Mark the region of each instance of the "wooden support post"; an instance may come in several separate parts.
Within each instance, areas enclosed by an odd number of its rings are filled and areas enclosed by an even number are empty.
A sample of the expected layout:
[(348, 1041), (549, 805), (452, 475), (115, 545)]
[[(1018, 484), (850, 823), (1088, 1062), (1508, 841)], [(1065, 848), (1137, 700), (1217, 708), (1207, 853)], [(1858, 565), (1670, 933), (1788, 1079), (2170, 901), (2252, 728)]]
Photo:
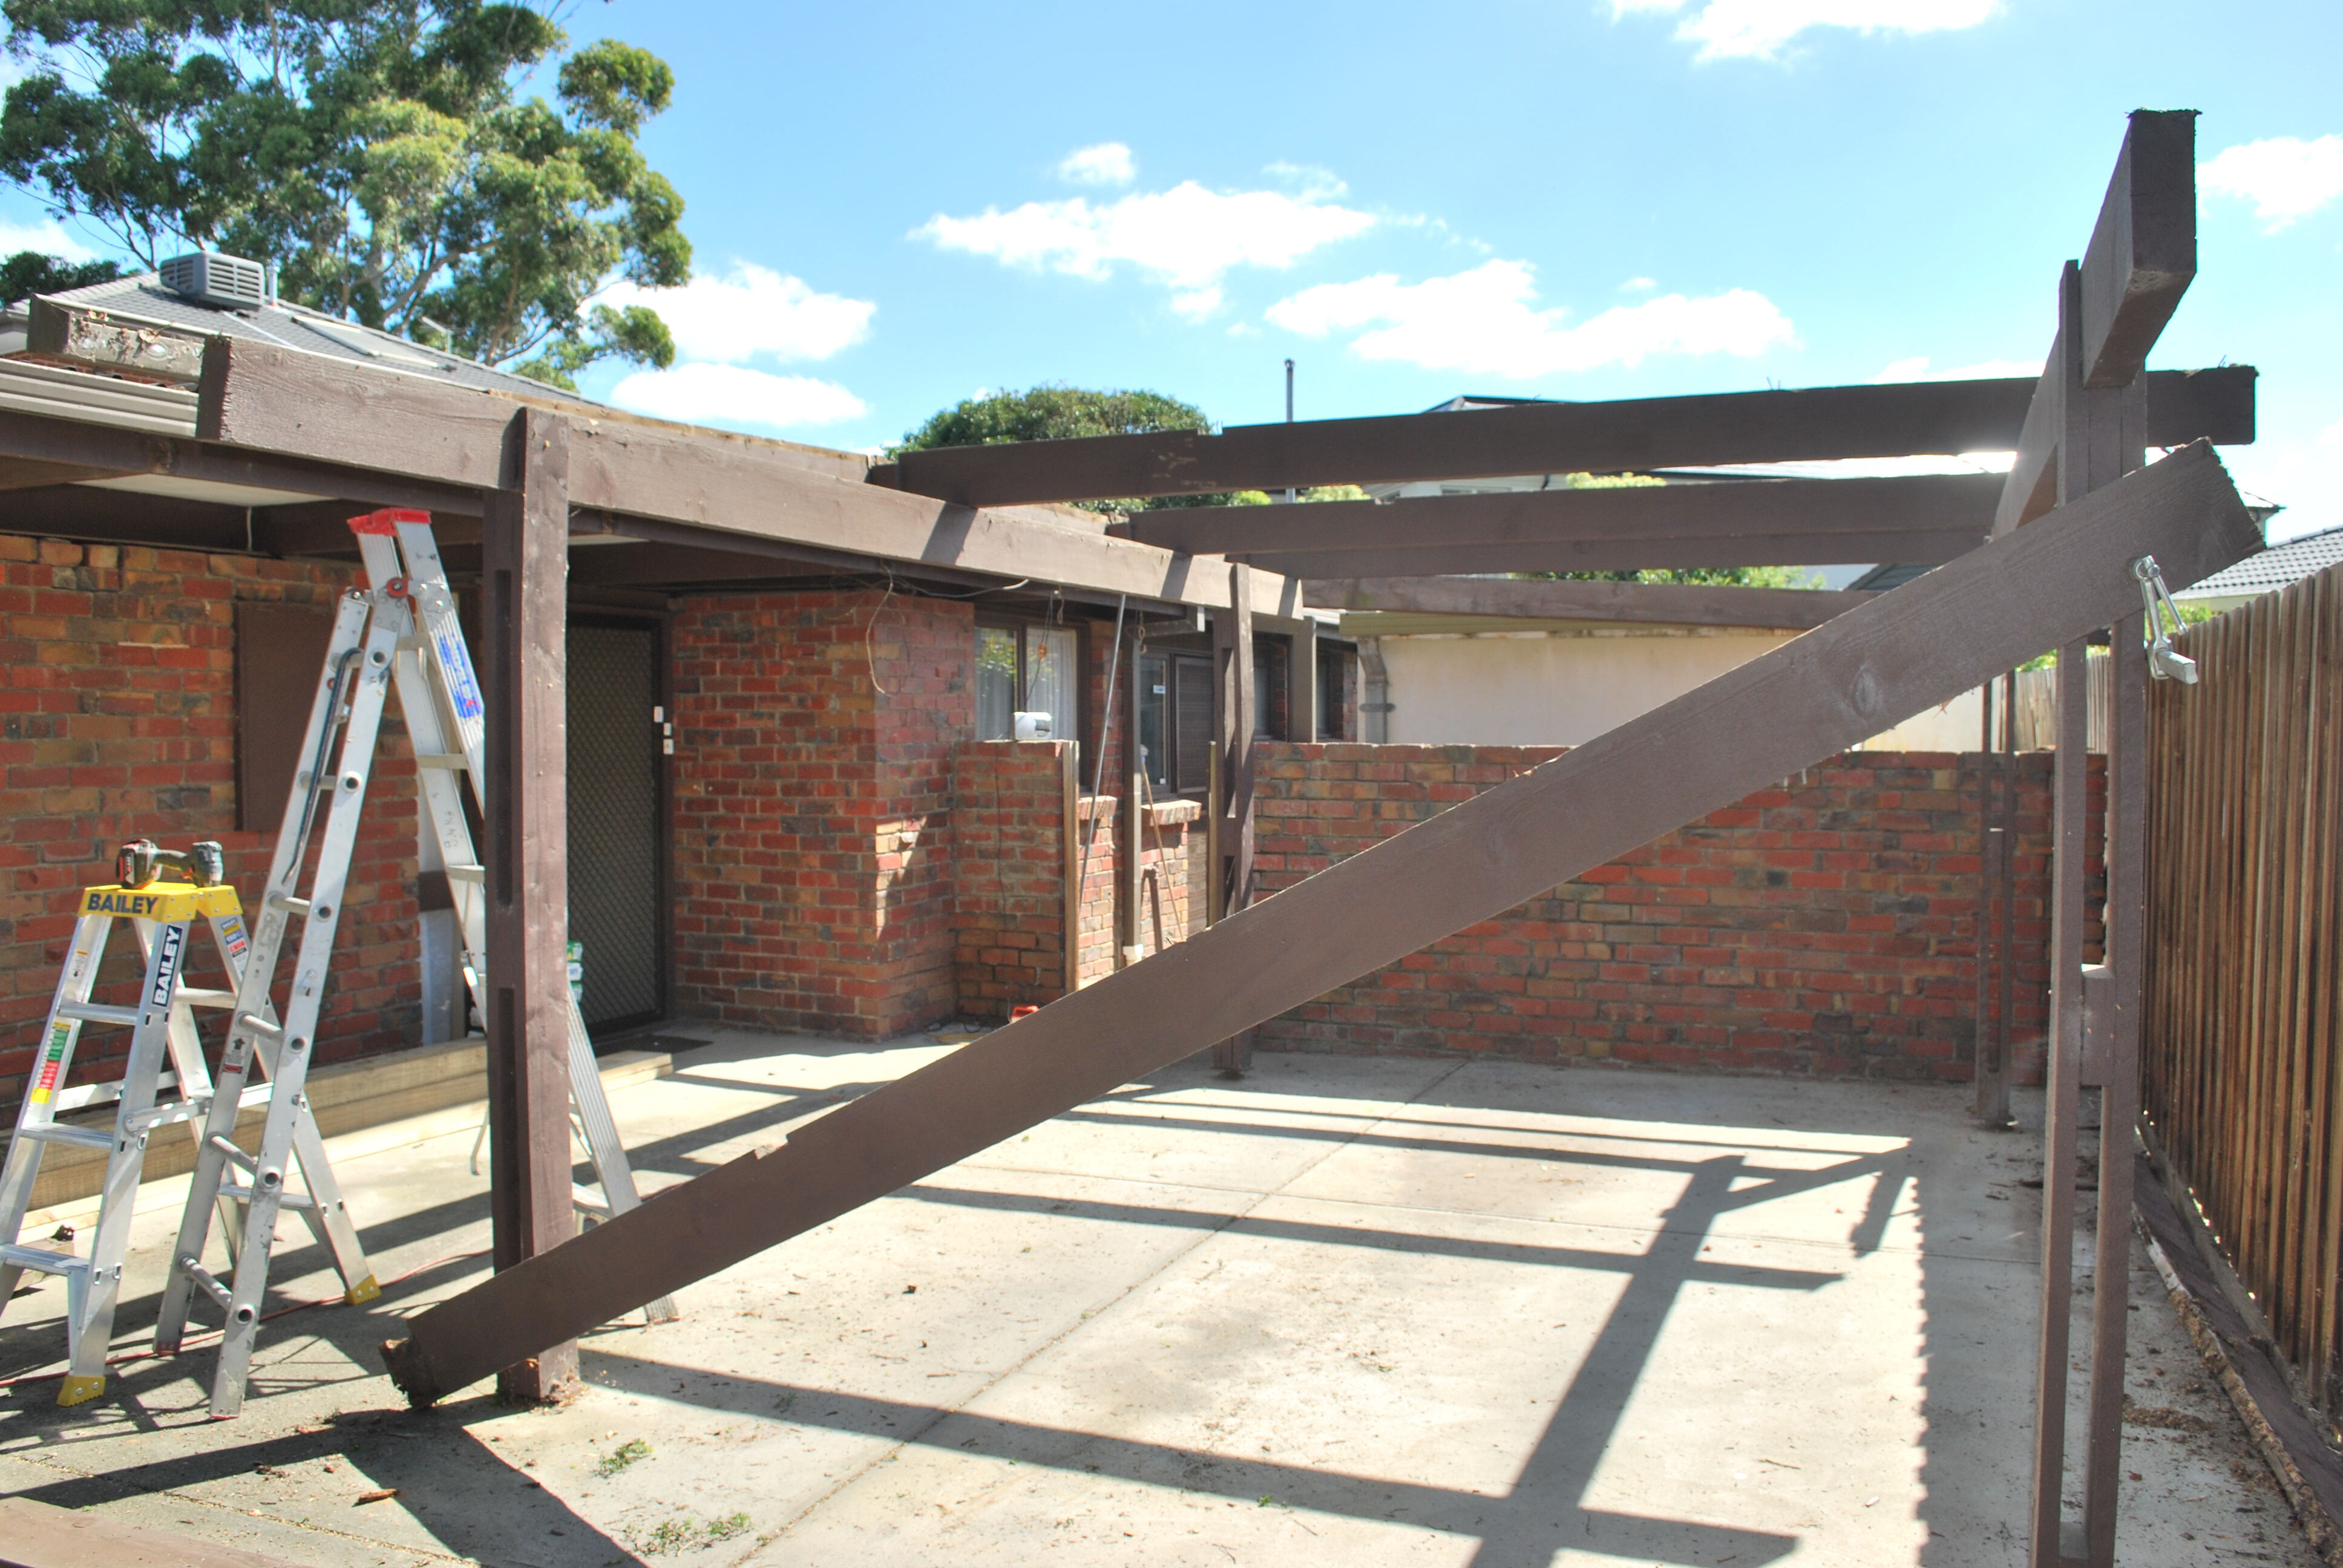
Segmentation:
[(1304, 616), (1291, 637), (1288, 665), (1287, 740), (1306, 745), (1319, 739), (1317, 630), (1316, 624)]
[[(1250, 900), (1254, 842), (1253, 791), (1254, 739), (1258, 718), (1254, 665), (1252, 587), (1247, 568), (1232, 565), (1231, 610), (1213, 615), (1216, 729), (1224, 816), (1219, 824), (1218, 849), (1213, 869), (1222, 918), (1242, 910)], [(1223, 1077), (1241, 1076), (1249, 1065), (1252, 1035), (1249, 1029), (1217, 1044), (1213, 1062)]]
[[(575, 1234), (568, 1061), (566, 719), (565, 710), (568, 426), (559, 417), (528, 407), (514, 417), (508, 441), (506, 485), (485, 498), (483, 552), (487, 780), (485, 789), (487, 1015), (494, 1265), (507, 1271), (554, 1248)], [(577, 1380), (576, 1342), (565, 1339), (498, 1372), (498, 1395), (512, 1403), (558, 1399)]]
[[(2066, 1390), (2070, 1351), (2079, 1091), (2085, 1082), (2085, 1040), (2107, 1037), (2089, 1020), (2090, 998), (2111, 995), (2102, 983), (2087, 984), (2082, 960), (2086, 899), (2088, 678), (2086, 644), (2079, 639), (2060, 650), (2053, 885), (2052, 1000), (2045, 1142), (2043, 1244), (2032, 1549), (2035, 1568), (2077, 1562), (2112, 1568), (2116, 1468), (2120, 1457), (2123, 1358), (2127, 1332), (2130, 1143), (2137, 1101), (2137, 1000), (2128, 1010), (2132, 1040), (2127, 1053), (2094, 1052), (2088, 1081), (2102, 1088), (2102, 1149), (2120, 1148), (2120, 1174), (2101, 1171), (2102, 1223), (2110, 1183), (2120, 1182), (2125, 1204), (2114, 1224), (2117, 1262), (2112, 1273), (2095, 1271), (2093, 1345), (2086, 1473), (2107, 1487), (2104, 1503), (2093, 1507), (2088, 1492), (2084, 1524), (2071, 1542), (2064, 1524)], [(2082, 267), (2070, 261), (2062, 274), (2057, 356), (2046, 374), (2058, 377), (2059, 437), (2055, 460), (2059, 504), (2067, 507), (2145, 466), (2146, 378), (2136, 372), (2127, 385), (2103, 389), (2086, 386)], [(2129, 884), (2136, 899), (2143, 886), (2135, 870)], [(2118, 1073), (2111, 1057), (2120, 1053), (2129, 1063)], [(2115, 888), (2110, 886), (2107, 909), (2113, 920)]]
[(1058, 742), (1061, 765), (1063, 816), (1062, 993), (1069, 994), (1078, 989), (1080, 977), (1081, 853), (1081, 825), (1079, 811), (1079, 748), (1070, 740)]
[[(1124, 780), (1126, 791), (1122, 804), (1123, 819), (1121, 887), (1122, 940), (1125, 945), (1121, 960), (1125, 962), (1136, 961), (1149, 941), (1141, 914), (1144, 833), (1143, 779), (1138, 766), (1131, 767)], [(1135, 743), (1131, 749), (1135, 763), (1137, 749)]]
[(1997, 1131), (2007, 1126), (2009, 1116), (2007, 1063), (1996, 1036), (1993, 979), (1997, 967), (2007, 963), (2007, 951), (1997, 940), (1996, 916), (2007, 891), (2000, 877), (2003, 830), (1998, 813), (2002, 779), (1996, 744), (1995, 684), (1989, 680), (1979, 688), (1981, 716), (1980, 746), (1977, 761), (1978, 896), (1976, 913), (1973, 1063), (1973, 1112), (1982, 1126)]
[(1547, 890), (1972, 687), (2046, 643), (2066, 643), (2124, 615), (2138, 596), (2127, 563), (2153, 552), (2180, 591), (2259, 548), (2259, 533), (2207, 447), (2173, 456), (2072, 508), (2053, 525), (2008, 537), (1294, 885), (1196, 937), (791, 1130), (784, 1145), (749, 1151), (561, 1246), (407, 1319), (407, 1338), (384, 1347), (392, 1377), (412, 1403), (426, 1406), (520, 1358), (809, 1230)]
[(2059, 648), (2057, 669), (2057, 739), (2055, 782), (2051, 960), (2051, 1016), (2047, 1040), (2040, 1282), (2031, 1545), (2033, 1568), (2059, 1568), (2066, 1559), (2062, 1534), (2067, 1375), (2070, 1332), (2078, 1091), (2083, 1039), (2082, 974), (2087, 778), (2087, 644), (2079, 637)]
[(2101, 1102), (2089, 1427), (2084, 1495), (2088, 1560), (2097, 1566), (2113, 1564), (2123, 1418), (2136, 1129), (2140, 1109), (2140, 1065), (2146, 991), (2147, 722), (2145, 616), (2133, 613), (2113, 628), (2107, 795), (2105, 987), (2092, 995), (2096, 1015), (2087, 1023), (2098, 1054)]
[(1209, 760), (1204, 831), (1208, 873), (1205, 890), (1205, 924), (1208, 929), (1226, 916), (1221, 874), (1223, 807), (1222, 753), (1217, 739), (1208, 745)]

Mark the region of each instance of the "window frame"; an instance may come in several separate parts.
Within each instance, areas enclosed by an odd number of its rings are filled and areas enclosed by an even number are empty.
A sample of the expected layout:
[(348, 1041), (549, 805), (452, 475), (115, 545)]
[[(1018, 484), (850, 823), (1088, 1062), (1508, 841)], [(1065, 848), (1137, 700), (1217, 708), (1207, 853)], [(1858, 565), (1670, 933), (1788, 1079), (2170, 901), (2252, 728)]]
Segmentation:
[[(1091, 623), (1089, 618), (1053, 620), (1045, 615), (1024, 615), (989, 608), (977, 612), (970, 632), (970, 694), (973, 705), (977, 678), (975, 660), (977, 637), (985, 630), (1008, 631), (1014, 635), (1015, 653), (1014, 694), (1022, 694), (1030, 688), (1028, 630), (1071, 630), (1075, 635), (1075, 659), (1078, 675), (1075, 689), (1075, 734), (1066, 733), (1059, 716), (1053, 715), (1053, 739), (1076, 740), (1079, 757), (1089, 757), (1091, 734)], [(1021, 695), (1012, 695), (1011, 712), (1021, 711)], [(1014, 739), (1013, 733), (999, 739)]]

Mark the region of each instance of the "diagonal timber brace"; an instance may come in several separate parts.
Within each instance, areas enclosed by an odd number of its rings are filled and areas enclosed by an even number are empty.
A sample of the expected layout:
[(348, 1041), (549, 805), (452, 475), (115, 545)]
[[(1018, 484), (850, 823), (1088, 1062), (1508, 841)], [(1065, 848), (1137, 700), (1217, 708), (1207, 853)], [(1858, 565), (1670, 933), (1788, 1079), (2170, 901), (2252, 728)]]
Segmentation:
[(2117, 621), (2138, 602), (2129, 562), (2153, 553), (2175, 588), (2193, 583), (2260, 548), (2260, 537), (2209, 446), (2200, 443), (1847, 614), (1592, 742), (1444, 813), (799, 1130), (783, 1146), (742, 1156), (419, 1314), (384, 1352), (395, 1383), (418, 1407), (808, 1230), (1552, 888), (2058, 645)]

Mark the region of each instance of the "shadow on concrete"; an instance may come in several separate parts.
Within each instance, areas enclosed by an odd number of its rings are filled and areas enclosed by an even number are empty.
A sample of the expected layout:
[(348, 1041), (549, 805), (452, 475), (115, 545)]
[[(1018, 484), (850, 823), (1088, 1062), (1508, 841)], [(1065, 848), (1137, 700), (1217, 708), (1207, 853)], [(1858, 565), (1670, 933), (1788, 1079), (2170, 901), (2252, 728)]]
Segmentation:
[[(21, 1495), (61, 1508), (85, 1509), (143, 1496), (171, 1494), (258, 1472), (323, 1460), (346, 1460), (357, 1473), (349, 1478), (351, 1497), (328, 1505), (335, 1516), (315, 1522), (344, 1536), (377, 1542), (391, 1559), (414, 1548), (366, 1532), (367, 1509), (400, 1509), (447, 1551), (463, 1558), (548, 1568), (641, 1568), (642, 1559), (568, 1507), (558, 1496), (510, 1464), (481, 1436), (481, 1428), (523, 1414), (481, 1397), (424, 1412), (357, 1413), (337, 1417), (323, 1431), (294, 1432), (61, 1480), (25, 1490)], [(145, 1426), (135, 1375), (109, 1395)], [(353, 1501), (362, 1486), (398, 1489), (398, 1497), (358, 1507)], [(48, 1449), (10, 1444), (19, 1457)], [(145, 1382), (180, 1375), (159, 1368)], [(13, 1436), (31, 1435), (12, 1421)]]
[[(1907, 1177), (1902, 1151), (1848, 1156), (1815, 1170), (1755, 1168), (1740, 1153), (1684, 1160), (1364, 1133), (1363, 1129), (1292, 1128), (1182, 1117), (1190, 1128), (1373, 1142), (1446, 1152), (1484, 1153), (1680, 1172), (1686, 1183), (1644, 1253), (1508, 1244), (1217, 1213), (914, 1185), (895, 1196), (930, 1203), (1065, 1214), (1071, 1217), (1604, 1271), (1625, 1276), (1624, 1289), (1507, 1492), (1495, 1496), (1160, 1445), (978, 1415), (965, 1410), (840, 1393), (744, 1377), (690, 1373), (601, 1344), (582, 1350), (586, 1372), (602, 1386), (760, 1417), (827, 1426), (900, 1443), (954, 1449), (1236, 1499), (1272, 1497), (1291, 1506), (1365, 1520), (1396, 1519), (1478, 1539), (1472, 1561), (1483, 1568), (1547, 1563), (1563, 1549), (1651, 1563), (1764, 1564), (1795, 1551), (1798, 1539), (1769, 1532), (1589, 1508), (1585, 1499), (1679, 1295), (1689, 1283), (1725, 1283), (1760, 1289), (1814, 1290), (1841, 1276), (1815, 1271), (1742, 1267), (1702, 1261), (1700, 1249), (1722, 1215), (1803, 1191), (1869, 1179), (1870, 1196), (1848, 1239), (1858, 1253), (1876, 1251)], [(1117, 1123), (1131, 1118), (1080, 1112)]]

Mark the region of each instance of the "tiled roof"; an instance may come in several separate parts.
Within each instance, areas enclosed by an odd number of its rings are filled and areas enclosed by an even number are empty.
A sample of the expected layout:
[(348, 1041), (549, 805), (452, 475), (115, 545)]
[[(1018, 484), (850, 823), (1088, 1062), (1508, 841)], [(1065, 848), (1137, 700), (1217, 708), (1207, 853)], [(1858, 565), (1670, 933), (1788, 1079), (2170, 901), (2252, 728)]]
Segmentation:
[(152, 272), (45, 297), (55, 300), (188, 327), (198, 332), (260, 341), (488, 390), (520, 394), (538, 399), (589, 401), (567, 391), (503, 371), (387, 333), (281, 302), (251, 308), (229, 309), (206, 305), (165, 287)]
[(2323, 568), (2343, 561), (2343, 526), (2304, 536), (2274, 546), (2201, 581), (2176, 597), (2189, 598), (2227, 595), (2246, 595), (2274, 591)]

